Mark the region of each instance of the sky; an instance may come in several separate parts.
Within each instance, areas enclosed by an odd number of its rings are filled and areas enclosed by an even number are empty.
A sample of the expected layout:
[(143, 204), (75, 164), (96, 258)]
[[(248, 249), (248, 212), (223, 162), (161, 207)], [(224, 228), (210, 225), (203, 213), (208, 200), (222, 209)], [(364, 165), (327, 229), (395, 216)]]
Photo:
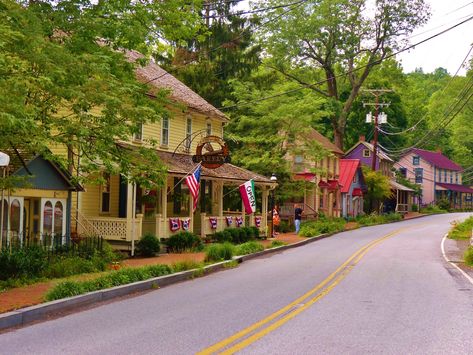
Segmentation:
[[(419, 67), (423, 68), (424, 72), (430, 72), (439, 67), (447, 69), (450, 74), (454, 74), (457, 70), (473, 44), (473, 20), (468, 22), (442, 35), (398, 56), (405, 72), (410, 72)], [(414, 32), (410, 42), (415, 43), (435, 34), (473, 15), (473, 1), (463, 0), (427, 0), (431, 7), (432, 16), (428, 23)], [(465, 75), (466, 69), (462, 68), (458, 75)], [(473, 58), (470, 54), (469, 59)]]
[[(448, 72), (453, 75), (460, 66), (473, 43), (473, 20), (472, 20), (438, 37), (420, 45), (415, 48), (398, 55), (397, 59), (401, 62), (404, 72), (410, 72), (421, 67), (425, 73), (431, 72), (440, 67), (447, 69)], [(416, 43), (448, 28), (472, 15), (473, 16), (473, 0), (425, 0), (430, 5), (432, 14), (428, 23), (416, 30), (411, 36), (410, 43)], [(238, 9), (249, 9), (248, 0), (240, 2)], [(465, 75), (467, 69), (463, 68), (459, 71), (459, 75)], [(469, 59), (473, 58), (470, 54)]]

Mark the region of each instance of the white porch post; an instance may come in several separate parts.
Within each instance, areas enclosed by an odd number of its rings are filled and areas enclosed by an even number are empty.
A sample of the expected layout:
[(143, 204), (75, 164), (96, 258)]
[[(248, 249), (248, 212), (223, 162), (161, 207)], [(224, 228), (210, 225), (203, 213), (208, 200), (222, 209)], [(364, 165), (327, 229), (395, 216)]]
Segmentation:
[(263, 229), (265, 232), (265, 236), (267, 233), (267, 227), (268, 207), (268, 202), (269, 192), (268, 188), (264, 185), (262, 192), (262, 218), (260, 230)]
[(127, 185), (127, 196), (126, 223), (127, 227), (126, 240), (131, 241), (132, 237), (131, 235), (132, 229), (132, 223), (133, 203), (133, 195), (132, 197), (133, 186), (132, 184), (128, 182)]
[[(189, 227), (189, 231), (193, 233), (194, 231), (194, 216), (195, 216), (193, 208), (194, 208), (194, 202), (191, 194), (189, 189), (189, 221), (190, 219)], [(200, 191), (199, 194), (197, 203), (199, 203), (200, 198), (202, 193), (204, 192)]]

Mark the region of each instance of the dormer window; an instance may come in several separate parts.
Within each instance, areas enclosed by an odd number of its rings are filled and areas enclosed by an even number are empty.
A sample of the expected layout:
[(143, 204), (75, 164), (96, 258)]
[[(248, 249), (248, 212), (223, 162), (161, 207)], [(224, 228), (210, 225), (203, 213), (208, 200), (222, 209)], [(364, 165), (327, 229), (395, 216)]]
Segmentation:
[(368, 149), (363, 149), (363, 157), (368, 158), (371, 156), (371, 151)]
[(419, 156), (413, 156), (413, 161), (412, 159), (413, 165), (418, 165), (420, 164), (420, 160)]

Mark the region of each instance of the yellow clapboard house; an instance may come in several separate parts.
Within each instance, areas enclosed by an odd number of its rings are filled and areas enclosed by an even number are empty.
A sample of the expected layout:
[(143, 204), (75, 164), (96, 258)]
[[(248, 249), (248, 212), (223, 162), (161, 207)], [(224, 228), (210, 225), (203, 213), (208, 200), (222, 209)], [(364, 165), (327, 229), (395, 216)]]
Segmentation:
[[(203, 237), (228, 227), (245, 226), (258, 226), (262, 233), (266, 233), (267, 225), (268, 197), (270, 189), (275, 188), (275, 183), (268, 178), (228, 163), (216, 168), (202, 167), (200, 197), (194, 213), (192, 206), (193, 202), (183, 178), (194, 171), (198, 163), (192, 159), (198, 148), (206, 150), (219, 149), (215, 142), (222, 144), (224, 127), (229, 120), (227, 116), (206, 101), (188, 87), (151, 61), (147, 66), (137, 68), (136, 73), (139, 80), (160, 89), (169, 90), (169, 97), (175, 105), (169, 105), (170, 118), (161, 118), (160, 122), (143, 124), (140, 131), (126, 142), (116, 142), (122, 147), (132, 149), (145, 145), (151, 138), (159, 143), (156, 152), (167, 168), (167, 175), (164, 186), (146, 189), (134, 185), (119, 175), (103, 176), (105, 183), (101, 185), (86, 184), (70, 196), (68, 212), (71, 218), (70, 229), (72, 234), (85, 235), (97, 235), (127, 246), (138, 239), (145, 233), (151, 233), (161, 238), (167, 238), (174, 233), (189, 230)], [(252, 215), (245, 215), (238, 192), (238, 186), (250, 179), (254, 180), (257, 197), (257, 212)], [(142, 54), (131, 51), (126, 53), (130, 61), (136, 61)], [(58, 147), (51, 150), (56, 154), (66, 154), (66, 149)], [(199, 145), (204, 140), (210, 141)]]

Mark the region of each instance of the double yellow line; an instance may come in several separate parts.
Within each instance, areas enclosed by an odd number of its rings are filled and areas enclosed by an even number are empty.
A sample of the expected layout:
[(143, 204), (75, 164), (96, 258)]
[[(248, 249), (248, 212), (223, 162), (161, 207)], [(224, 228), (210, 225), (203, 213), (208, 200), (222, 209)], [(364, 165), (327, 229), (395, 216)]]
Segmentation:
[[(267, 317), (261, 320), (233, 335), (199, 352), (199, 355), (213, 354), (221, 350), (240, 339), (252, 333), (251, 335), (222, 351), (221, 354), (232, 354), (245, 348), (276, 329), (280, 327), (294, 317), (308, 308), (326, 295), (339, 283), (343, 280), (352, 269), (364, 256), (369, 250), (385, 240), (403, 231), (406, 228), (402, 228), (396, 230), (369, 243), (350, 256), (346, 261), (324, 280), (315, 287), (286, 306)], [(271, 322), (268, 326), (258, 331), (256, 330)], [(303, 301), (306, 301), (303, 305), (298, 307)], [(307, 299), (315, 294), (313, 298)], [(321, 289), (321, 293), (316, 293)]]

